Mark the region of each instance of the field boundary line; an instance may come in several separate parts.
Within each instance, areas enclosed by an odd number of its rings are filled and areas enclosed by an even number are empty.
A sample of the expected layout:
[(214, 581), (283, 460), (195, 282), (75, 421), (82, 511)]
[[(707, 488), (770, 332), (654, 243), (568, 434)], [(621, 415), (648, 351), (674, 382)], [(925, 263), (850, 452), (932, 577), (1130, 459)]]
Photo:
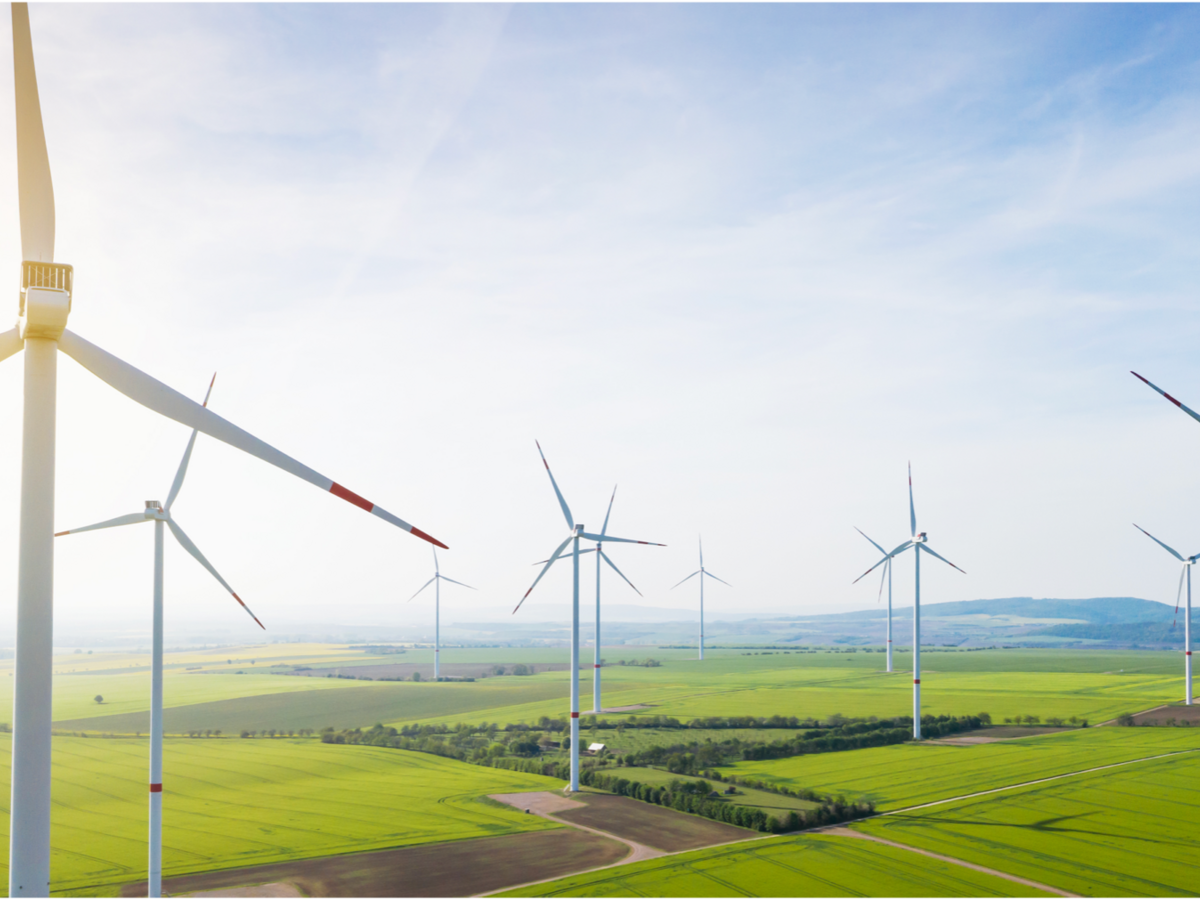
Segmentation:
[(500, 888), (484, 894), (474, 895), (478, 897), (489, 897), (502, 893), (521, 889), (568, 878), (573, 878), (635, 863), (651, 859), (659, 859), (709, 849), (728, 847), (780, 836), (775, 834), (762, 834), (741, 840), (701, 847), (675, 851), (661, 851), (598, 829), (557, 818), (547, 813), (536, 813), (544, 818), (569, 827), (591, 832), (600, 836), (615, 840), (632, 848), (632, 852), (627, 856), (615, 862), (563, 876), (557, 876)]
[(868, 840), (923, 855), (940, 861), (967, 868), (1060, 896), (1074, 898), (1082, 896), (1025, 878), (970, 862), (932, 852), (924, 849), (907, 845), (895, 841), (861, 833), (845, 827), (833, 827), (823, 833)]
[(1200, 752), (1200, 748), (1192, 748), (1124, 761), (1046, 777), (967, 794), (894, 810), (882, 812), (853, 821), (859, 822), (913, 811), (953, 802), (1015, 789), (1128, 765), (1186, 754)]

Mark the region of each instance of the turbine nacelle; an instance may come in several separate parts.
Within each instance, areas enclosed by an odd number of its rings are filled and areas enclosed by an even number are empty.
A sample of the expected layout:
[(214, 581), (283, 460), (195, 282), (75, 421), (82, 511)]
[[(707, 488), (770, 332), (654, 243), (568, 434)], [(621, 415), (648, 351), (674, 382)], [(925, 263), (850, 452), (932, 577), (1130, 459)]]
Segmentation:
[(147, 520), (166, 520), (167, 516), (162, 508), (161, 503), (155, 500), (145, 501), (145, 506), (144, 515)]
[(914, 543), (927, 543), (927, 533), (921, 532), (912, 539)]
[(22, 264), (18, 327), (20, 338), (42, 338), (58, 340), (64, 331), (71, 308), (73, 281), (73, 267), (69, 265), (25, 260)]

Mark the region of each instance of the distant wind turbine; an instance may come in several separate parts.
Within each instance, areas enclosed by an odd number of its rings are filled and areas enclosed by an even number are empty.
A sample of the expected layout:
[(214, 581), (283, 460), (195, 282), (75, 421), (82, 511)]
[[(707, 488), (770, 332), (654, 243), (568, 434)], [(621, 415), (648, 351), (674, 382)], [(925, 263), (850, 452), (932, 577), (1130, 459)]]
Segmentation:
[(1192, 567), (1200, 557), (1200, 553), (1185, 558), (1176, 551), (1134, 523), (1134, 527), (1153, 540), (1179, 561), (1182, 565), (1179, 588), (1177, 590), (1176, 617), (1178, 613), (1180, 604), (1180, 596), (1185, 578), (1187, 587), (1185, 617), (1185, 705), (1192, 705), (1193, 700), (1192, 683), (1192, 672), (1190, 628), (1192, 589), (1191, 574)]
[(698, 659), (704, 660), (704, 578), (709, 577), (729, 586), (729, 584), (706, 570), (703, 563), (702, 538), (698, 538), (699, 542), (699, 558), (700, 568), (672, 587), (672, 590), (694, 577), (700, 574), (700, 613)]
[(883, 568), (880, 587), (880, 596), (882, 593), (883, 585), (886, 581), (888, 592), (886, 654), (886, 672), (893, 673), (892, 612), (893, 607), (892, 600), (892, 559), (884, 548), (856, 527), (854, 528), (886, 557)]
[(911, 473), (911, 462), (909, 465), (910, 523), (913, 537), (885, 555), (882, 559), (856, 579), (856, 583), (880, 565), (889, 564), (891, 560), (911, 547), (915, 554), (915, 585), (913, 655), (913, 699), (914, 739), (921, 739), (920, 692), (920, 553), (925, 552), (965, 574), (963, 570), (931, 549), (927, 544), (926, 532), (917, 532)]
[(570, 713), (570, 779), (569, 790), (576, 793), (579, 789), (579, 558), (580, 554), (579, 541), (583, 539), (596, 541), (598, 545), (605, 542), (665, 546), (651, 542), (587, 533), (582, 524), (576, 524), (538, 443), (538, 449), (565, 519), (571, 532), (549, 558), (531, 586), (514, 609), (515, 614), (545, 574), (566, 549), (568, 544), (572, 544), (573, 572)]
[[(195, 558), (233, 597), (260, 627), (264, 626), (203, 555), (170, 514), (171, 508), (181, 489), (197, 437), (197, 431), (193, 429), (164, 505), (147, 500), (144, 511), (57, 533), (56, 537), (150, 521), (154, 521), (154, 561), (150, 743), (150, 768), (148, 897), (161, 897), (162, 857), (162, 809), (163, 699), (162, 682), (163, 668), (164, 522), (182, 547)], [(215, 373), (202, 405), (206, 407), (216, 378)]]
[(415, 598), (431, 584), (435, 584), (435, 645), (434, 678), (435, 684), (440, 676), (440, 582), (445, 581), (465, 587), (472, 590), (477, 590), (470, 586), (441, 575), (437, 559), (436, 548), (431, 548), (433, 553), (435, 568), (435, 575), (410, 598), (408, 602)]

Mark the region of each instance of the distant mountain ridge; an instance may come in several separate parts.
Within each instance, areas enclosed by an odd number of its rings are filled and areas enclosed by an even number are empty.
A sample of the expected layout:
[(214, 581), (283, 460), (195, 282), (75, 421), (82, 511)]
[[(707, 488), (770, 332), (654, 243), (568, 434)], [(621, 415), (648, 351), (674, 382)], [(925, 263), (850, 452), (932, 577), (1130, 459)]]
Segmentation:
[[(1131, 597), (1106, 597), (1075, 599), (1014, 597), (927, 604), (922, 604), (922, 617), (937, 618), (979, 615), (1050, 619), (1076, 619), (1092, 624), (1124, 624), (1169, 622), (1174, 614), (1174, 607), (1160, 602)], [(807, 621), (820, 618), (835, 619), (877, 619), (886, 617), (886, 608), (820, 616), (798, 617)], [(893, 616), (905, 611), (911, 615), (912, 606), (893, 608)]]

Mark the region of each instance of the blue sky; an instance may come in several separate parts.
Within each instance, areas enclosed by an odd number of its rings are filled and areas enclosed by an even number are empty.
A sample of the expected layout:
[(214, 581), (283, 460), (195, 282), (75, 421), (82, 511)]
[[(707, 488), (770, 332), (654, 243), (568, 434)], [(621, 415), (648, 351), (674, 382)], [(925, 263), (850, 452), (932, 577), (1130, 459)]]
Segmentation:
[[(58, 256), (78, 270), (72, 330), (195, 396), (219, 369), (213, 409), (451, 544), (446, 571), (482, 589), (446, 613), (466, 619), (510, 610), (564, 529), (532, 444), (539, 437), (580, 521), (598, 522), (613, 482), (621, 484), (612, 530), (671, 545), (618, 558), (653, 606), (695, 602), (666, 588), (693, 569), (696, 533), (703, 531), (711, 567), (735, 587), (708, 595), (712, 609), (822, 612), (874, 605), (874, 588), (849, 582), (874, 559), (852, 524), (888, 544), (907, 536), (906, 462), (913, 461), (919, 519), (935, 547), (970, 573), (927, 570), (926, 601), (1021, 595), (1174, 597), (1174, 566), (1130, 521), (1193, 553), (1200, 427), (1129, 376), (1133, 368), (1200, 408), (1196, 321), (1200, 20), (1193, 6), (1040, 5), (168, 6), (36, 5), (31, 18), (58, 209)], [(416, 621), (426, 610), (396, 605), (428, 578), (425, 546), (203, 437), (176, 512), (189, 533), (267, 624), (333, 615), (356, 621)], [(60, 364), (58, 519), (65, 528), (133, 510), (167, 488), (187, 433), (111, 392), (64, 357)], [(58, 606), (65, 616), (139, 615), (148, 602), (150, 535), (131, 530), (58, 547)], [(196, 566), (180, 553), (167, 562), (175, 622), (248, 624)], [(0, 66), (0, 244), (18, 256), (10, 70)], [(0, 488), (0, 567), (15, 572), (16, 477)], [(0, 366), (0, 412), (19, 422), (20, 360)], [(0, 456), (18, 471), (19, 433), (0, 438)], [(538, 588), (542, 603), (565, 597), (565, 574)]]

